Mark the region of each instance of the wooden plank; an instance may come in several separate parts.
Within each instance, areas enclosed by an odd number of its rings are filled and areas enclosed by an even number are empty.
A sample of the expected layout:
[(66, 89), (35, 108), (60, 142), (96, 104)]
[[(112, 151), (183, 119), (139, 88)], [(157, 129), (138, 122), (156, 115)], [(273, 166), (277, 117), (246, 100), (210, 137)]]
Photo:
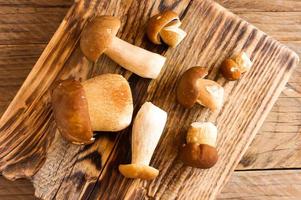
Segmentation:
[(2, 94), (0, 98), (0, 110), (1, 116), (9, 104), (10, 103), (32, 68), (32, 67), (42, 52), (46, 45), (42, 44), (36, 44), (34, 45), (0, 45), (0, 93)]
[[(301, 65), (299, 64), (297, 69), (294, 72), (289, 82), (267, 118), (263, 126), (248, 149), (237, 169), (288, 168), (297, 168), (301, 167), (301, 159), (300, 155), (301, 149), (301, 144), (298, 142), (301, 135), (299, 130), (301, 118), (300, 111), (301, 104), (300, 98), (301, 98), (299, 86), (301, 82)], [(41, 53), (46, 45), (2, 45), (0, 48), (0, 93), (2, 94), (0, 98), (0, 113), (2, 114), (15, 95)], [(301, 58), (301, 42), (288, 42), (286, 44), (297, 52)], [(261, 147), (265, 144), (263, 148)]]
[[(82, 177), (80, 174), (73, 177), (73, 178), (77, 179)], [(67, 184), (64, 184), (66, 185), (62, 185), (64, 186), (63, 189), (67, 188), (65, 187), (69, 185)], [(76, 169), (78, 168), (74, 168), (74, 171), (78, 170)], [(69, 182), (70, 184), (70, 179)], [(89, 186), (90, 186), (90, 184), (88, 185)], [(66, 182), (68, 183), (68, 181)], [(92, 183), (91, 185), (93, 185)], [(86, 151), (86, 153), (87, 153), (87, 152)], [(97, 159), (97, 156), (96, 157)], [(88, 164), (88, 166), (89, 166), (89, 165)], [(91, 166), (91, 165), (90, 164), (90, 166)], [(80, 169), (81, 171), (81, 168)], [(92, 173), (92, 175), (93, 175), (93, 174)], [(92, 177), (93, 179), (93, 176)], [(86, 186), (87, 186), (87, 185), (86, 185)]]
[[(51, 83), (56, 80), (56, 75), (60, 72), (63, 65), (66, 61), (72, 51), (74, 50), (77, 40), (71, 38), (77, 35), (77, 39), (84, 24), (85, 24), (87, 15), (90, 15), (95, 12), (94, 8), (95, 4), (89, 6), (82, 4), (85, 2), (81, 1), (76, 3), (72, 10), (74, 12), (69, 12), (66, 17), (69, 23), (68, 24), (62, 23), (52, 40), (48, 45), (48, 49), (44, 53), (37, 62), (36, 66), (41, 66), (33, 69), (31, 78), (27, 78), (20, 90), (15, 99), (22, 98), (28, 99), (21, 104), (16, 104), (12, 101), (11, 105), (15, 105), (7, 110), (6, 114), (4, 114), (1, 119), (4, 119), (6, 115), (10, 116), (16, 115), (8, 110), (12, 109), (21, 109), (20, 111), (27, 108), (28, 109), (27, 105), (32, 105), (33, 102), (37, 102), (35, 98), (40, 98), (46, 91), (46, 95), (49, 95), (48, 90)], [(39, 131), (44, 131), (53, 130), (53, 125), (46, 123), (51, 119), (49, 114), (50, 112), (42, 114), (46, 120), (43, 122), (42, 116), (34, 109), (31, 116), (37, 119), (35, 127), (27, 127), (30, 135), (23, 134), (23, 137), (17, 138), (3, 139), (9, 135), (1, 134), (1, 138), (6, 145), (1, 145), (1, 154), (6, 155), (10, 143), (12, 139), (16, 141), (15, 146), (20, 151), (9, 151), (22, 160), (24, 168), (17, 167), (14, 162), (19, 160), (17, 159), (11, 162), (6, 159), (10, 157), (5, 158), (1, 156), (2, 160), (0, 162), (2, 170), (7, 167), (3, 166), (11, 165), (10, 170), (16, 170), (21, 172), (17, 177), (29, 176), (33, 175), (42, 163), (45, 158), (45, 151), (50, 144), (54, 134), (43, 134), (49, 136), (44, 139), (39, 136)], [(42, 102), (46, 103), (45, 108), (51, 106), (43, 98), (38, 102), (42, 103)], [(33, 148), (36, 145), (35, 154), (29, 153), (28, 150)], [(30, 165), (26, 165), (26, 161), (36, 166), (32, 169)], [(12, 171), (6, 170), (2, 173), (8, 175)], [(25, 89), (28, 86), (33, 87), (32, 91)], [(9, 130), (8, 127), (2, 126), (3, 129)], [(33, 138), (36, 138), (36, 143), (33, 143)], [(73, 19), (74, 14), (77, 18)], [(69, 69), (69, 74), (72, 69)], [(23, 128), (22, 132), (26, 130)], [(23, 156), (21, 152), (25, 153)], [(51, 59), (48, 57), (50, 55)]]
[(1, 200), (36, 200), (39, 198), (37, 198), (31, 194), (32, 195), (27, 195), (23, 194), (25, 195), (21, 194), (23, 195), (5, 195), (1, 196)]
[[(56, 7), (55, 4), (48, 3), (48, 7), (45, 1), (44, 4), (37, 3), (39, 1), (30, 2), (24, 1), (25, 5), (18, 1), (11, 2), (11, 4), (6, 1), (4, 2), (0, 2), (0, 44), (13, 44), (17, 45), (24, 44), (32, 44), (47, 43), (54, 33), (67, 11), (69, 6)], [(45, 5), (45, 6), (40, 7), (37, 5)], [(60, 4), (60, 1), (56, 2)]]
[[(289, 140), (292, 138), (299, 138), (300, 132), (299, 130), (294, 133), (286, 133), (282, 128), (282, 132), (278, 127), (277, 133), (270, 131), (266, 128), (256, 136), (261, 139), (254, 140), (238, 168), (239, 169), (245, 169), (276, 168), (281, 168), (300, 167), (301, 160), (300, 157), (300, 147), (299, 143), (293, 143)], [(2, 113), (14, 96), (35, 62), (45, 45), (34, 45), (18, 46), (14, 45), (10, 46), (1, 45), (0, 48), (1, 53), (0, 58), (1, 67), (0, 80), (3, 84), (0, 88), (1, 95), (3, 94), (0, 98), (0, 113)], [(300, 93), (298, 87), (301, 74), (299, 68), (297, 68), (283, 94), (285, 98), (280, 106), (277, 102), (268, 120), (277, 118), (282, 120), (286, 119), (280, 127), (289, 127), (289, 129), (300, 126), (299, 121), (298, 109), (300, 104), (298, 99), (294, 100), (290, 97), (298, 97)], [(34, 6), (30, 3), (25, 6), (18, 1), (14, 2), (18, 7), (11, 11), (7, 11), (7, 7), (0, 7), (0, 11), (3, 8), (6, 14), (17, 11), (21, 18), (27, 19), (23, 14), (35, 14), (35, 12), (51, 13), (52, 7), (48, 8), (46, 2), (42, 2), (40, 7), (46, 10), (39, 10), (33, 9)], [(278, 20), (274, 20), (273, 16), (268, 16), (267, 21), (279, 21), (279, 23), (273, 25), (279, 30), (284, 30), (283, 35), (287, 35), (291, 30), (286, 29), (286, 23), (282, 22), (282, 19)], [(290, 41), (285, 43), (301, 55), (300, 42), (294, 42)], [(267, 146), (263, 149), (261, 147), (261, 143), (266, 141), (266, 138), (272, 138), (273, 142), (269, 142)], [(295, 15), (288, 14), (285, 21), (295, 21)], [(253, 19), (258, 18), (257, 13), (253, 13), (254, 17), (249, 19), (250, 22), (259, 25)], [(265, 127), (272, 127), (277, 126), (278, 123), (272, 123), (266, 122)], [(289, 111), (285, 112), (288, 106), (283, 103), (288, 102), (292, 102), (289, 107)], [(55, 4), (56, 7), (64, 6), (64, 0), (59, 4)], [(278, 141), (285, 141), (280, 145), (281, 149), (280, 151), (278, 147)], [(267, 29), (262, 25), (263, 31), (270, 31)], [(34, 40), (32, 35), (29, 40), (30, 41)], [(273, 149), (278, 149), (274, 154)], [(9, 1), (9, 5), (13, 4)], [(273, 33), (278, 35), (281, 33)], [(277, 156), (273, 155), (277, 152)], [(283, 145), (287, 148), (282, 148)], [(252, 6), (256, 6), (254, 3)], [(284, 159), (288, 157), (290, 159)], [(241, 15), (243, 18), (243, 13)], [(5, 73), (6, 71), (10, 73)]]
[(29, 181), (25, 179), (21, 179), (14, 181), (10, 181), (1, 176), (0, 177), (0, 199), (3, 200), (34, 200), (38, 199), (34, 196), (34, 189), (32, 183)]
[[(266, 200), (267, 198), (271, 200), (277, 199), (286, 200), (299, 200), (301, 196), (301, 170), (264, 170), (262, 171), (249, 171), (241, 172), (243, 171), (234, 172), (231, 177), (229, 181), (225, 186), (221, 193), (218, 195), (217, 200), (235, 199), (254, 200)], [(2, 177), (0, 177), (0, 196), (1, 200), (34, 200), (35, 198), (33, 194), (34, 193), (33, 188), (31, 184), (28, 180), (17, 180), (13, 182), (6, 180)]]
[(218, 196), (218, 200), (234, 199), (253, 200), (267, 200), (265, 199), (274, 200), (299, 200), (301, 197), (301, 170), (266, 170), (264, 171), (257, 171), (239, 172), (235, 172), (220, 194)]
[[(298, 143), (292, 144), (293, 143), (287, 139), (292, 138), (298, 138), (298, 134), (300, 131), (296, 132), (296, 134), (282, 134), (286, 131), (281, 128), (274, 133), (268, 129), (272, 127), (278, 125), (273, 123), (268, 125), (267, 124), (267, 128), (263, 127), (263, 132), (259, 134), (256, 138), (261, 138), (254, 141), (246, 154), (246, 158), (250, 157), (248, 152), (253, 152), (251, 157), (256, 157), (255, 162), (251, 165), (246, 166), (249, 168), (253, 168), (288, 167), (300, 167), (300, 146)], [(278, 105), (278, 102), (276, 105), (277, 109), (273, 109), (274, 114), (269, 114), (273, 116), (268, 117), (268, 122), (271, 117), (271, 121), (277, 117), (282, 123), (284, 123), (282, 127), (293, 126), (298, 126), (299, 119), (298, 114), (299, 100), (295, 100), (292, 106), (291, 102), (289, 107), (293, 108), (283, 114), (280, 112), (286, 111), (287, 106), (284, 104), (291, 99), (290, 96), (300, 96), (297, 90), (291, 91), (291, 86), (284, 91), (283, 95), (288, 94), (289, 96), (283, 100), (283, 104)], [(275, 144), (273, 146), (269, 146), (265, 148), (266, 152), (262, 153), (265, 149), (257, 148), (262, 146), (262, 140), (265, 144), (267, 139), (272, 137), (266, 137), (273, 135), (272, 141), (276, 141), (268, 144)], [(280, 150), (274, 147), (274, 146), (278, 146), (278, 142), (280, 139), (288, 143), (282, 143), (280, 146), (286, 147)], [(11, 86), (9, 90), (4, 90), (1, 94), (6, 94), (11, 91)], [(299, 75), (295, 74), (292, 78), (290, 82), (292, 82), (294, 78), (298, 79)], [(264, 155), (264, 161), (260, 162), (262, 155)], [(15, 196), (10, 199), (18, 199), (18, 196)], [(248, 162), (243, 159), (243, 163), (247, 164)], [(299, 46), (300, 44), (295, 43), (294, 46)], [(274, 190), (270, 194), (276, 194)], [(22, 196), (23, 197), (19, 199), (24, 199), (26, 197)], [(6, 102), (7, 106), (10, 100)], [(281, 26), (280, 22), (277, 26)], [(298, 48), (294, 48), (292, 49), (298, 50)], [(28, 52), (25, 49), (24, 53)], [(9, 97), (12, 98), (13, 94)], [(283, 122), (286, 118), (287, 121)], [(271, 149), (276, 151), (270, 151)], [(259, 153), (255, 152), (259, 150)], [(286, 159), (288, 155), (289, 159)], [(257, 165), (258, 162), (261, 165)], [(17, 91), (15, 89), (14, 93)], [(249, 21), (253, 21), (249, 19)], [(240, 196), (236, 196), (237, 198)]]
[(301, 12), (256, 12), (256, 15), (252, 12), (244, 12), (242, 13), (237, 13), (238, 15), (247, 21), (250, 22), (260, 29), (263, 30), (268, 34), (276, 39), (280, 41), (301, 41), (301, 26), (298, 25), (301, 24)]
[(61, 7), (69, 7), (73, 4), (74, 0), (54, 0), (48, 1), (50, 0), (0, 0), (0, 6), (19, 7), (29, 7), (42, 8)]
[[(300, 129), (301, 125), (301, 90), (300, 86), (301, 82), (301, 64), (299, 63), (298, 67), (294, 72), (284, 90), (266, 119), (264, 124), (245, 154), (236, 169), (244, 170), (251, 169), (289, 168), (301, 168), (301, 142), (300, 144), (301, 133)], [(301, 41), (295, 42), (285, 42), (289, 47), (295, 50), (301, 58)]]
[(238, 0), (240, 1), (234, 0), (215, 0), (219, 3), (232, 11), (237, 12), (243, 12), (247, 11), (248, 12), (252, 11), (254, 14), (254, 12), (263, 11), (284, 12), (301, 11), (301, 2), (298, 0), (282, 0), (278, 1), (276, 0), (272, 1), (262, 0)]

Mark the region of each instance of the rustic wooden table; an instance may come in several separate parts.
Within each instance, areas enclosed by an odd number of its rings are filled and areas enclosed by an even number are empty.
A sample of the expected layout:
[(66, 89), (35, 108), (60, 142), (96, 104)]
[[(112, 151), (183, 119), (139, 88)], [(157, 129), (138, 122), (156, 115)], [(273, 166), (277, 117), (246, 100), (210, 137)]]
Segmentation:
[[(237, 168), (235, 172), (219, 196), (220, 199), (301, 199), (301, 194), (301, 148), (301, 133), (299, 129), (301, 125), (301, 92), (300, 83), (301, 71), (298, 66), (263, 126)], [(0, 113), (2, 114), (14, 96), (46, 45), (74, 0), (0, 0), (0, 94)], [(270, 1), (262, 0), (218, 0), (222, 5), (296, 51), (301, 58), (301, 0), (274, 0)], [(34, 199), (32, 187), (28, 181), (22, 180), (11, 182), (0, 177), (0, 198), (5, 200), (14, 199)]]

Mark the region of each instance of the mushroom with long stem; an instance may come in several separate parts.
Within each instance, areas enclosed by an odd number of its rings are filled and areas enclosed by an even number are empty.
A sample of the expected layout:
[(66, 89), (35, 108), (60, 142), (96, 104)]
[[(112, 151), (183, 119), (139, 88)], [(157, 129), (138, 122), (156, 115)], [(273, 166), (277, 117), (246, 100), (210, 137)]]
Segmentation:
[(149, 165), (151, 158), (159, 140), (164, 129), (166, 123), (167, 117), (167, 113), (161, 109), (149, 102), (147, 102), (142, 105), (134, 121), (132, 132), (132, 159), (131, 164), (123, 165), (119, 165), (119, 170), (125, 177), (132, 178), (149, 179), (147, 180), (154, 179), (159, 174), (158, 170), (150, 166)]
[(142, 77), (155, 79), (159, 74), (161, 70), (164, 65), (166, 58), (160, 55), (146, 50), (128, 43), (116, 37), (117, 32), (120, 27), (120, 21), (118, 18), (111, 16), (98, 16), (92, 21), (87, 24), (82, 33), (80, 42), (80, 46), (82, 51), (87, 58), (95, 62), (103, 52), (105, 54), (117, 63), (126, 69)]

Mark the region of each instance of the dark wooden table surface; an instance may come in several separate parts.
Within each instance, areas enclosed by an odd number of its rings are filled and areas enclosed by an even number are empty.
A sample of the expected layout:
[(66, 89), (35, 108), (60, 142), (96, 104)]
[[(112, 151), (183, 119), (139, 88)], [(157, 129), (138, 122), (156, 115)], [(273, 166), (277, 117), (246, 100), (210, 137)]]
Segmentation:
[[(219, 196), (220, 199), (301, 199), (301, 130), (301, 70), (299, 65), (265, 122), (263, 126), (245, 155), (228, 183)], [(69, 0), (0, 0), (0, 114), (2, 114), (16, 93), (40, 55), (49, 40), (57, 28), (73, 1)], [(222, 5), (296, 51), (301, 58), (301, 0), (273, 0), (269, 1), (263, 0), (218, 0)], [(0, 177), (0, 200), (34, 199), (32, 186), (28, 181), (22, 180), (11, 182)]]

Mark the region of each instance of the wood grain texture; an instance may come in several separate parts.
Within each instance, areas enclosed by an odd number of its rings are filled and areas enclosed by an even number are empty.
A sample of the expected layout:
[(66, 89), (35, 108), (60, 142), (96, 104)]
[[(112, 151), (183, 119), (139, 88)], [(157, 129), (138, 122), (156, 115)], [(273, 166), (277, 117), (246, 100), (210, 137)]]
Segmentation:
[[(301, 195), (301, 174), (300, 170), (265, 170), (261, 171), (252, 171), (244, 172), (242, 171), (234, 172), (226, 185), (222, 191), (217, 197), (217, 200), (237, 199), (246, 200), (266, 200), (267, 198), (270, 200), (299, 200)], [(0, 176), (0, 196), (1, 200), (33, 200), (35, 199), (33, 195), (34, 189), (30, 183), (26, 180), (17, 180), (13, 182), (9, 181), (4, 178)]]
[(242, 0), (238, 1), (234, 0), (215, 0), (220, 4), (234, 12), (251, 12), (265, 11), (272, 12), (297, 12), (301, 11), (301, 2), (298, 0), (274, 0), (270, 1), (264, 0), (252, 0), (254, 1), (246, 0)]
[(14, 8), (22, 7), (31, 8), (44, 8), (61, 7), (71, 7), (74, 2), (74, 0), (50, 0), (52, 1), (46, 0), (0, 0), (0, 5), (2, 6), (6, 6)]
[[(178, 144), (175, 138), (179, 135), (175, 135), (178, 131), (183, 137), (183, 129), (174, 127), (166, 133), (166, 135), (170, 134), (170, 138), (166, 137), (162, 140), (162, 144), (159, 149), (157, 155), (171, 154), (166, 159), (158, 158), (154, 161), (159, 167), (159, 168), (164, 170), (159, 178), (151, 183), (124, 180), (119, 176), (117, 171), (113, 168), (111, 173), (106, 173), (110, 175), (101, 177), (97, 185), (109, 185), (113, 187), (111, 191), (97, 186), (92, 194), (92, 199), (95, 197), (116, 199), (121, 198), (129, 198), (134, 197), (138, 198), (142, 195), (148, 197), (152, 197), (160, 199), (172, 199), (176, 198), (183, 199), (203, 199), (212, 198), (218, 190), (219, 182), (214, 182), (214, 187), (210, 186), (211, 179), (223, 177), (228, 175), (223, 174), (224, 167), (219, 166), (220, 170), (213, 170), (210, 172), (200, 172), (182, 167), (181, 164), (176, 161), (175, 157), (171, 156), (173, 151), (175, 151), (172, 145)], [(220, 119), (225, 125), (226, 123), (229, 129), (229, 124), (231, 124), (233, 129), (227, 131), (227, 135), (238, 128), (237, 120), (236, 118), (236, 123), (228, 119), (224, 121)], [(112, 160), (108, 169), (111, 168), (119, 163), (121, 158), (117, 156), (125, 151), (119, 147), (120, 151), (116, 155), (116, 159), (114, 154)], [(179, 124), (186, 123), (182, 121), (190, 118), (186, 115), (179, 118), (175, 115), (176, 120)], [(155, 99), (160, 102), (162, 102), (159, 95), (154, 94), (154, 96), (151, 95), (147, 98)], [(166, 90), (167, 86), (162, 87), (158, 86), (159, 89), (156, 90), (157, 94)], [(128, 191), (118, 193), (112, 196), (113, 191), (117, 190), (117, 188), (122, 188), (122, 191)], [(189, 18), (189, 11), (197, 13), (191, 6), (188, 11), (186, 17)], [(224, 162), (231, 160), (231, 158), (226, 155), (230, 152), (224, 152), (226, 158)], [(212, 117), (206, 116), (202, 113), (201, 119), (210, 119)], [(210, 180), (206, 184), (200, 184), (200, 180)], [(169, 109), (172, 110), (177, 110), (176, 106)], [(234, 149), (227, 149), (233, 154)], [(194, 191), (195, 194), (191, 194), (187, 191)], [(193, 45), (189, 48), (196, 50)], [(192, 178), (199, 174), (199, 178)], [(169, 102), (165, 100), (162, 104)], [(174, 159), (175, 159), (173, 163), (169, 161)], [(190, 56), (189, 52), (186, 56)], [(178, 58), (182, 56), (176, 55)], [(172, 102), (172, 94), (170, 99)], [(169, 84), (174, 86), (174, 83)], [(214, 177), (215, 174), (219, 177)], [(225, 151), (226, 147), (222, 150)], [(184, 25), (185, 23), (185, 17), (184, 19)], [(206, 23), (204, 19), (202, 21)]]
[(2, 4), (0, 1), (0, 44), (12, 44), (16, 45), (25, 44), (36, 44), (47, 43), (56, 30), (62, 19), (65, 15), (68, 8), (64, 6), (62, 7), (42, 7), (31, 5), (33, 7), (27, 6), (23, 9), (19, 9), (25, 6), (19, 3), (17, 7), (7, 2)]
[(301, 196), (301, 170), (266, 170), (264, 171), (236, 172), (235, 172), (223, 190), (218, 196), (218, 200), (236, 199), (247, 200), (286, 200), (299, 200)]
[[(75, 160), (73, 159), (76, 164), (74, 168), (71, 163), (68, 169), (67, 165), (67, 172), (61, 169), (56, 171), (65, 172), (64, 173), (63, 181), (61, 185), (59, 181), (54, 180), (55, 183), (51, 183), (60, 187), (59, 193), (56, 193), (57, 197), (63, 197), (64, 193), (71, 194), (75, 197), (80, 194), (84, 197), (89, 194), (85, 193), (85, 191), (91, 191), (94, 186), (94, 182), (98, 175), (102, 179), (103, 173), (104, 175), (109, 166), (107, 166), (101, 169), (94, 169), (96, 166), (93, 160), (96, 160), (96, 162), (99, 162), (99, 154), (104, 155), (109, 155), (110, 151), (107, 153), (102, 153), (108, 151), (106, 150), (101, 150), (101, 146), (105, 146), (103, 145), (96, 144), (91, 147), (79, 150), (80, 152)], [(143, 34), (143, 30), (139, 29), (139, 26), (144, 26), (139, 24), (137, 25), (135, 24), (131, 26), (129, 25), (124, 27), (125, 30), (121, 36), (127, 40), (131, 42), (135, 42), (137, 44), (141, 44), (141, 37)], [(138, 94), (137, 101), (142, 102), (146, 97), (138, 91), (143, 89), (147, 89), (148, 81), (138, 79), (134, 77), (129, 79), (138, 85), (136, 85), (136, 93)], [(54, 143), (53, 147), (58, 144), (59, 147), (66, 147), (64, 152), (64, 149), (59, 149), (57, 153), (62, 153), (63, 159), (71, 157), (70, 153), (73, 154), (74, 147), (69, 147), (60, 139), (56, 139)], [(123, 73), (129, 78), (129, 73), (123, 71), (117, 68), (117, 69), (113, 67), (112, 69), (92, 67), (93, 74), (102, 73), (108, 71), (117, 71)], [(71, 192), (69, 187), (71, 183), (72, 184), (81, 185), (81, 183), (85, 183), (83, 187), (79, 188), (75, 188)], [(105, 58), (99, 62), (98, 67), (109, 63), (113, 64), (112, 62)], [(133, 27), (139, 30), (137, 36), (133, 30), (131, 33), (127, 33), (126, 30), (131, 30)], [(156, 87), (156, 83), (151, 83), (150, 89), (155, 89), (162, 90), (162, 89)], [(163, 50), (152, 46), (146, 46), (150, 49), (154, 49), (160, 52)], [(155, 94), (150, 90), (150, 94), (148, 94), (148, 98), (151, 98)], [(114, 143), (116, 138), (111, 138), (111, 142), (109, 142), (104, 145), (112, 144), (112, 140)], [(114, 150), (110, 162), (118, 158), (115, 158)], [(180, 6), (174, 8), (179, 10), (184, 9)], [(180, 139), (183, 139), (184, 132), (182, 131)], [(46, 164), (54, 164), (55, 160), (51, 161)], [(43, 165), (46, 167), (51, 168), (54, 166), (48, 165)], [(167, 7), (174, 5), (166, 4), (162, 4)], [(198, 113), (196, 112), (193, 118), (197, 118)], [(216, 64), (211, 63), (212, 66), (216, 68)], [(211, 75), (211, 76), (215, 76), (214, 70)], [(178, 135), (176, 140), (180, 142)], [(98, 141), (106, 141), (105, 139), (101, 139)], [(117, 176), (116, 171), (112, 174)], [(186, 172), (191, 170), (183, 169)], [(38, 180), (36, 177), (40, 177), (36, 175), (35, 181)], [(125, 12), (121, 8), (121, 13)], [(218, 60), (215, 60), (211, 62), (218, 62)], [(112, 147), (108, 146), (108, 149), (112, 149)], [(131, 183), (134, 187), (136, 183)], [(46, 194), (49, 195), (49, 193), (47, 194), (50, 191), (46, 191)], [(96, 192), (92, 194), (99, 194), (96, 190)], [(158, 99), (160, 97), (154, 97), (153, 98)], [(142, 45), (148, 44), (144, 42)], [(137, 15), (144, 15), (145, 13)], [(71, 75), (67, 73), (66, 76)], [(169, 100), (172, 98), (170, 97), (167, 99)], [(96, 186), (101, 183), (98, 182)], [(132, 18), (127, 21), (133, 20)], [(169, 51), (166, 53), (168, 56)], [(134, 8), (132, 12), (135, 12)], [(144, 20), (147, 20), (146, 16)], [(125, 136), (126, 140), (128, 136)], [(124, 184), (130, 184), (128, 182)], [(100, 175), (97, 173), (101, 172)], [(54, 172), (56, 169), (54, 167)], [(48, 169), (52, 171), (53, 169)], [(79, 172), (77, 174), (74, 172)], [(121, 177), (116, 177), (119, 179)], [(110, 12), (110, 9), (107, 10)], [(67, 163), (68, 159), (65, 162)], [(187, 68), (188, 66), (184, 66)], [(167, 87), (166, 85), (163, 87)], [(117, 138), (119, 140), (121, 138)], [(160, 103), (164, 104), (163, 102)]]
[[(247, 169), (296, 168), (301, 168), (301, 145), (300, 140), (301, 136), (300, 109), (301, 103), (300, 98), (301, 90), (300, 86), (301, 82), (301, 64), (299, 63), (298, 67), (297, 67), (281, 95), (277, 101), (258, 134), (248, 149), (237, 168), (238, 170)], [(259, 20), (263, 13), (255, 13), (253, 17), (248, 19), (256, 26), (258, 26), (265, 30), (278, 39), (283, 40), (282, 42), (295, 51), (301, 57), (301, 40), (298, 36), (301, 32), (299, 19), (301, 19), (301, 13), (295, 14), (288, 13), (287, 16), (296, 16), (289, 19), (285, 16), (285, 12), (280, 15), (283, 17), (276, 19), (273, 17), (268, 20), (263, 20), (262, 22)], [(273, 25), (267, 26), (263, 25), (269, 21), (273, 21)], [(282, 37), (285, 35), (291, 35), (292, 37)], [(275, 27), (271, 31), (271, 26)], [(289, 28), (294, 26), (294, 30)], [(282, 31), (283, 36), (279, 36)], [(245, 17), (242, 13), (240, 16)], [(248, 13), (248, 17), (252, 14)], [(294, 33), (296, 37), (293, 38)]]
[[(15, 178), (32, 176), (43, 163), (45, 156), (45, 151), (49, 146), (54, 135), (54, 125), (51, 121), (51, 113), (49, 101), (49, 88), (56, 79), (57, 74), (60, 73), (62, 67), (68, 57), (74, 49), (82, 28), (86, 20), (88, 15), (95, 12), (95, 4), (86, 4), (82, 1), (77, 3), (67, 15), (65, 19), (69, 23), (63, 22), (45, 50), (43, 55), (39, 59), (32, 71), (30, 76), (25, 81), (12, 103), (8, 108), (0, 120), (1, 128), (1, 152), (1, 159), (0, 164), (2, 173), (8, 177)], [(18, 119), (14, 125), (10, 125), (15, 121), (12, 119)], [(11, 132), (16, 133), (20, 133), (21, 135), (16, 134), (10, 135)], [(36, 127), (29, 126), (30, 122)], [(29, 91), (26, 87), (33, 88)], [(72, 69), (68, 73), (72, 75)]]
[(2, 94), (0, 97), (0, 111), (1, 115), (3, 114), (8, 105), (16, 94), (20, 87), (24, 81), (35, 63), (38, 59), (46, 45), (44, 44), (39, 45), (38, 43), (34, 45), (0, 45), (0, 93)]
[[(255, 16), (252, 12), (245, 12), (243, 13), (236, 13), (244, 19), (251, 22), (259, 28), (259, 29), (266, 30), (266, 33), (270, 35), (272, 37), (280, 41), (300, 41), (301, 39), (300, 32), (301, 34), (301, 12), (257, 12)], [(285, 26), (285, 29), (282, 29), (283, 26)]]
[(34, 189), (32, 185), (28, 180), (24, 179), (16, 180), (15, 182), (11, 182), (11, 181), (5, 179), (4, 177), (0, 176), (0, 199), (3, 200), (32, 200), (36, 199), (33, 195)]
[[(67, 0), (57, 1), (19, 1), (1, 2), (0, 13), (4, 13), (2, 23), (6, 24), (7, 18), (16, 17), (15, 24), (11, 24), (11, 26), (17, 25), (21, 29), (26, 29), (34, 17), (40, 22), (35, 25), (39, 28), (31, 30), (31, 34), (24, 38), (24, 34), (15, 29), (9, 32), (23, 45), (0, 45), (0, 80), (1, 84), (0, 89), (1, 94), (0, 101), (0, 110), (1, 116), (13, 98), (45, 47), (56, 28), (49, 24), (49, 17), (56, 17), (56, 15), (50, 14), (53, 10), (64, 8), (66, 13), (68, 5), (71, 5), (73, 1)], [(301, 106), (300, 99), (300, 69), (301, 63), (293, 74), (280, 98), (276, 103), (272, 111), (262, 129), (256, 137), (261, 139), (255, 139), (246, 153), (237, 169), (284, 168), (301, 168), (301, 144), (297, 142), (292, 142), (291, 138), (299, 138), (301, 133), (298, 127), (301, 127), (298, 108)], [(262, 30), (281, 39), (289, 35), (301, 35), (298, 21), (301, 17), (300, 12), (296, 12), (292, 9), (299, 8), (297, 4), (291, 5), (292, 1), (288, 2), (284, 0), (271, 2), (262, 0), (255, 4), (248, 0), (237, 3), (234, 1), (217, 1), (224, 4), (232, 11), (237, 12), (240, 17), (244, 18), (256, 26), (261, 27)], [(282, 41), (301, 56), (301, 41), (293, 37), (289, 38), (293, 40)], [(273, 15), (269, 14), (275, 9), (274, 4), (281, 4), (280, 8), (292, 6), (282, 13), (277, 12)], [(286, 127), (290, 130), (294, 129), (297, 132), (291, 133), (287, 133)], [(32, 44), (28, 45), (25, 43), (42, 43), (44, 39), (46, 44)], [(56, 26), (58, 26), (61, 20), (56, 20)], [(266, 27), (265, 24), (273, 22), (270, 26)], [(267, 144), (264, 149), (261, 147), (263, 143)], [(261, 20), (266, 11), (269, 13)], [(10, 40), (10, 44), (17, 43), (13, 40)], [(276, 125), (278, 131), (273, 131)], [(282, 98), (282, 103), (277, 102)], [(16, 15), (6, 15), (14, 13)], [(38, 38), (44, 38), (42, 41)], [(280, 14), (279, 18), (276, 14)], [(60, 15), (61, 19), (64, 15)]]
[(300, 87), (300, 80), (296, 80), (301, 75), (299, 67), (294, 73), (294, 74), (274, 106), (267, 118), (263, 126), (257, 135), (240, 162), (239, 166), (236, 168), (242, 170), (251, 169), (292, 168), (300, 168), (301, 164), (300, 156), (301, 154), (301, 145), (300, 141), (301, 137), (300, 126)]

